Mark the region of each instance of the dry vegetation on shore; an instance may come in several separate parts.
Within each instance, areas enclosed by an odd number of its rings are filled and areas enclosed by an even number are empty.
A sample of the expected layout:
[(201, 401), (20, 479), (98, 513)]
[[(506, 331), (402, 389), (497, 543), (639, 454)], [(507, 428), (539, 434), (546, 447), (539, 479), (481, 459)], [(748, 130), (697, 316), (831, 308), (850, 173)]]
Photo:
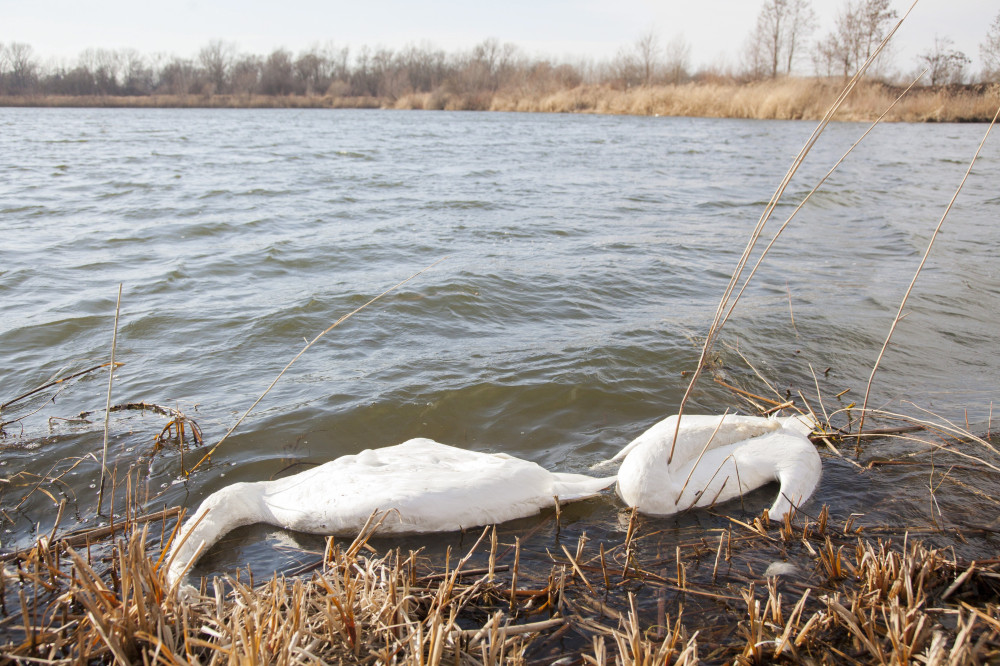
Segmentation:
[[(110, 96), (36, 96), (0, 97), (0, 106), (71, 107), (209, 108), (381, 108), (435, 110), (476, 110), (561, 113), (584, 113), (755, 119), (816, 120), (822, 118), (844, 86), (840, 79), (780, 78), (747, 83), (727, 82), (694, 82), (672, 85), (637, 86), (623, 91), (607, 85), (584, 85), (552, 91), (531, 90), (465, 94), (443, 90), (430, 93), (414, 93), (395, 98), (367, 96), (303, 95), (188, 95)], [(888, 114), (885, 121), (910, 122), (989, 122), (1000, 99), (1000, 84), (968, 86), (939, 86), (912, 89)], [(861, 83), (835, 116), (838, 121), (871, 121), (878, 117), (902, 91), (898, 88), (871, 81)]]
[[(786, 78), (744, 84), (722, 83), (682, 84), (616, 91), (600, 87), (583, 87), (534, 98), (520, 99), (497, 97), (490, 109), (500, 110), (567, 112), (591, 112), (617, 114), (727, 118), (797, 120), (817, 120), (823, 117), (844, 87), (841, 81)], [(892, 110), (885, 120), (911, 122), (958, 122), (973, 121), (988, 122), (992, 117), (1000, 96), (1000, 85), (992, 88), (950, 87), (926, 88), (912, 91)], [(834, 117), (838, 120), (873, 121), (891, 104), (900, 90), (871, 82), (859, 86)]]
[[(378, 530), (374, 518), (353, 542), (331, 539), (298, 568), (255, 583), (252, 574), (204, 581), (192, 597), (167, 587), (165, 555), (183, 517), (177, 508), (142, 516), (142, 466), (113, 482), (126, 505), (112, 525), (67, 532), (59, 528), (68, 503), (62, 499), (54, 526), (30, 548), (0, 555), (0, 663), (285, 664), (341, 663), (438, 665), (539, 664), (607, 665), (808, 663), (815, 664), (982, 664), (1000, 661), (1000, 558), (964, 559), (949, 544), (989, 541), (998, 531), (997, 524), (968, 522), (968, 507), (1000, 504), (989, 493), (1000, 453), (991, 437), (978, 437), (947, 421), (872, 412), (893, 427), (865, 433), (866, 449), (874, 439), (897, 437), (916, 445), (914, 455), (888, 461), (869, 455), (851, 465), (864, 475), (890, 464), (925, 466), (931, 471), (930, 499), (939, 509), (932, 525), (876, 524), (853, 514), (835, 521), (826, 507), (770, 522), (766, 513), (746, 521), (717, 515), (715, 526), (670, 527), (624, 507), (602, 539), (562, 536), (560, 510), (549, 510), (519, 529), (470, 530), (461, 549), (436, 556), (392, 546), (379, 551), (369, 543)], [(813, 439), (841, 458), (857, 445), (849, 412), (830, 414), (842, 427), (825, 420)], [(170, 419), (155, 443), (198, 451), (202, 444), (197, 424), (175, 410), (161, 410)], [(730, 385), (735, 398), (770, 412), (789, 405)], [(143, 403), (112, 408), (157, 411), (157, 406)], [(40, 481), (10, 487), (43, 493)]]
[[(634, 513), (620, 542), (594, 544), (585, 539), (552, 553), (549, 570), (527, 571), (518, 566), (521, 540), (500, 544), (489, 528), (456, 564), (430, 562), (418, 552), (374, 552), (363, 535), (350, 545), (331, 541), (311, 573), (275, 577), (259, 585), (228, 578), (202, 589), (200, 598), (181, 600), (164, 586), (164, 563), (149, 552), (168, 531), (154, 523), (128, 522), (111, 543), (72, 547), (67, 540), (46, 541), (6, 562), (1, 574), (3, 653), (10, 661), (54, 663), (241, 664), (254, 663), (550, 664), (559, 659), (568, 664), (765, 663), (961, 664), (994, 662), (1000, 655), (1000, 560), (967, 562), (908, 538), (904, 529), (832, 525), (825, 508), (819, 515), (770, 523), (765, 516), (749, 524), (732, 520), (729, 529), (692, 533), (668, 556), (657, 555), (656, 536)], [(785, 568), (774, 576), (775, 563)]]

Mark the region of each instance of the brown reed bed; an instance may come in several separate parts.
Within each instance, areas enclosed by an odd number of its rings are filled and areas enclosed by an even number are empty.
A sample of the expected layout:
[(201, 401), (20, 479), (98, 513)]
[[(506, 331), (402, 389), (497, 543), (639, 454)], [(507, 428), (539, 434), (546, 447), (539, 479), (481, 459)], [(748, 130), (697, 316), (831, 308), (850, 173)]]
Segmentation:
[[(583, 86), (539, 96), (499, 95), (493, 99), (491, 110), (585, 113), (754, 119), (820, 120), (844, 89), (844, 81), (812, 78), (779, 78), (749, 83), (691, 83), (617, 90), (606, 86)], [(883, 119), (892, 122), (987, 122), (993, 117), (1000, 94), (1000, 85), (987, 86), (945, 86), (914, 88)], [(900, 93), (902, 89), (872, 81), (862, 81), (833, 117), (838, 121), (874, 121)]]
[[(583, 113), (752, 119), (819, 120), (845, 86), (841, 79), (787, 77), (754, 82), (712, 81), (635, 87), (623, 90), (606, 85), (585, 85), (557, 90), (507, 89), (496, 92), (464, 93), (442, 89), (426, 93), (411, 93), (396, 97), (371, 97), (332, 95), (221, 95), (71, 96), (0, 96), (0, 106), (144, 108), (328, 108), (434, 110), (482, 110), (557, 113)], [(883, 119), (892, 122), (988, 122), (995, 110), (1000, 91), (998, 84), (969, 86), (916, 87)], [(836, 121), (873, 121), (899, 94), (900, 88), (874, 81), (863, 81), (835, 116)]]
[(584, 536), (550, 553), (548, 567), (524, 567), (519, 554), (532, 529), (504, 544), (489, 527), (466, 553), (435, 562), (418, 552), (376, 551), (369, 545), (370, 529), (352, 543), (330, 540), (313, 565), (255, 584), (252, 578), (227, 577), (203, 584), (196, 597), (179, 596), (165, 586), (162, 553), (172, 534), (166, 515), (129, 520), (114, 537), (94, 532), (58, 539), (45, 538), (7, 561), (0, 574), (0, 651), (7, 663), (276, 663), (525, 664), (782, 663), (943, 664), (990, 663), (1000, 658), (1000, 559), (964, 561), (914, 539), (901, 528), (834, 524), (825, 506), (815, 518), (800, 514), (777, 523), (763, 516), (706, 533), (693, 530), (667, 553), (660, 552), (656, 523), (631, 512), (620, 539), (593, 543)]

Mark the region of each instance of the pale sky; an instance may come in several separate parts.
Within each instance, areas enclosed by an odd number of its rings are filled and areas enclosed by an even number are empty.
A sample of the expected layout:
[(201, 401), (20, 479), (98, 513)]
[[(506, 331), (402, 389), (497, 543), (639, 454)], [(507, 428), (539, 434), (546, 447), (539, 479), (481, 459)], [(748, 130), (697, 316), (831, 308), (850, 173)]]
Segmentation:
[[(490, 37), (519, 45), (527, 55), (567, 59), (607, 60), (652, 29), (664, 43), (680, 34), (690, 44), (693, 68), (725, 62), (735, 65), (763, 0), (509, 0), (486, 3), (473, 0), (351, 0), (287, 0), (280, 2), (257, 0), (0, 0), (0, 44), (15, 41), (30, 44), (43, 63), (53, 58), (71, 65), (85, 48), (134, 48), (147, 56), (160, 53), (192, 58), (209, 41), (219, 39), (235, 44), (240, 52), (264, 55), (279, 47), (296, 52), (330, 43), (355, 49), (361, 46), (398, 48), (410, 44), (435, 46), (450, 53), (465, 50)], [(896, 68), (905, 71), (916, 69), (915, 55), (932, 47), (936, 35), (949, 38), (972, 59), (974, 72), (980, 68), (979, 47), (1000, 7), (998, 0), (921, 0), (894, 40)], [(812, 0), (821, 25), (813, 37), (823, 36), (832, 29), (834, 17), (845, 0)], [(894, 0), (893, 5), (902, 15), (910, 0)]]

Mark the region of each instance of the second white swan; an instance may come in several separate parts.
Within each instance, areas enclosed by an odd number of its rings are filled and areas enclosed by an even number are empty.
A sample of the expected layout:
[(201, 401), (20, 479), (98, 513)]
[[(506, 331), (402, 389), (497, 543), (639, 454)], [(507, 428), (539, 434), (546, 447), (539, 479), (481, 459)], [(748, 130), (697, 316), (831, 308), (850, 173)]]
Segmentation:
[[(648, 514), (669, 515), (694, 507), (705, 507), (738, 497), (771, 481), (780, 481), (779, 494), (769, 511), (769, 517), (779, 519), (809, 498), (820, 480), (822, 463), (814, 445), (806, 437), (814, 426), (804, 417), (771, 418), (730, 415), (685, 415), (678, 431), (676, 414), (654, 425), (620, 451), (611, 461), (623, 460), (618, 473), (617, 493), (628, 505)], [(671, 460), (670, 456), (675, 430), (678, 434)]]

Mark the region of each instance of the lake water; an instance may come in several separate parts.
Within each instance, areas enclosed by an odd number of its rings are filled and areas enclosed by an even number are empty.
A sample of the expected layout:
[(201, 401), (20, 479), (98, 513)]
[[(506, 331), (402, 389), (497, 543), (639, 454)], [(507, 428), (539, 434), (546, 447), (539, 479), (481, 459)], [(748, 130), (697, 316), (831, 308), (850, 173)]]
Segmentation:
[[(109, 360), (118, 285), (123, 284), (112, 404), (144, 401), (184, 411), (214, 444), (306, 343), (344, 314), (436, 260), (442, 262), (330, 332), (290, 369), (236, 432), (185, 482), (181, 473), (201, 452), (151, 448), (165, 418), (132, 410), (111, 414), (109, 461), (117, 470), (116, 513), (124, 507), (128, 477), (145, 510), (197, 505), (207, 494), (233, 481), (265, 479), (311, 463), (420, 436), (475, 450), (507, 452), (558, 470), (583, 472), (677, 408), (715, 308), (752, 228), (814, 123), (667, 118), (390, 111), (0, 109), (0, 350), (2, 403), (60, 376)], [(985, 125), (896, 125), (879, 126), (790, 224), (741, 300), (712, 359), (714, 376), (774, 399), (747, 361), (783, 395), (830, 410), (861, 402), (871, 366), (934, 228), (985, 131)], [(872, 406), (918, 415), (926, 409), (985, 433), (1000, 376), (1000, 224), (1000, 135), (988, 143), (933, 250), (874, 383)], [(60, 529), (104, 523), (95, 511), (108, 380), (101, 370), (17, 402), (2, 412), (5, 436), (0, 441), (0, 539), (5, 549), (31, 544), (37, 529), (51, 530), (58, 500), (68, 501)], [(993, 521), (1000, 484), (970, 461), (953, 473), (981, 494), (944, 479), (931, 453), (916, 457), (921, 464), (861, 471), (824, 450), (824, 478), (807, 511), (827, 504), (839, 521), (856, 512), (869, 525), (959, 526)], [(202, 561), (200, 572), (231, 571), (248, 561), (266, 572), (297, 557), (275, 548), (285, 537), (268, 527), (240, 528)], [(779, 222), (864, 130), (861, 124), (834, 124), (811, 153), (778, 210)], [(561, 535), (620, 538), (621, 503), (610, 493), (566, 510)], [(694, 394), (689, 412), (713, 412), (750, 407), (706, 374)], [(725, 526), (725, 518), (703, 511), (650, 522), (669, 544), (670, 534)], [(928, 450), (926, 443), (886, 440), (865, 445), (861, 462)], [(968, 556), (996, 550), (988, 531), (958, 546)], [(541, 558), (559, 531), (547, 530), (525, 549)], [(433, 549), (462, 539), (447, 535), (406, 541)], [(773, 488), (747, 499), (748, 513), (770, 504)], [(505, 525), (505, 537), (532, 529), (538, 518)], [(90, 411), (89, 423), (67, 419)]]

